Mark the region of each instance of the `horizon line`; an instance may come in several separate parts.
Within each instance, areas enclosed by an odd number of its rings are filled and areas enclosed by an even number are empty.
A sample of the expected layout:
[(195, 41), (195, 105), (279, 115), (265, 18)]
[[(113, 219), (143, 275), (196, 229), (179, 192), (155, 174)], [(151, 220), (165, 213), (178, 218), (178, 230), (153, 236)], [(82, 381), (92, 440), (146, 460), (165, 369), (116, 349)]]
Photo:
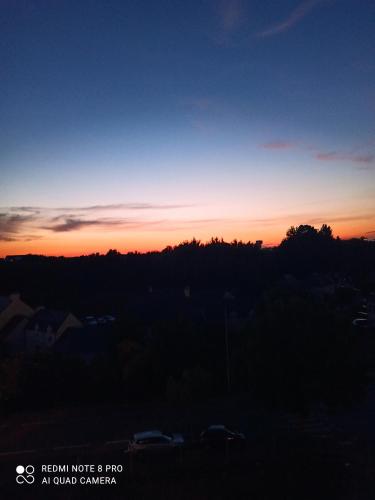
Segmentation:
[[(176, 244), (169, 244), (160, 249), (140, 250), (121, 251), (116, 248), (109, 248), (106, 252), (102, 253), (98, 251), (94, 251), (89, 253), (71, 254), (51, 254), (35, 253), (11, 254), (6, 254), (0, 255), (0, 260), (5, 260), (12, 257), (27, 257), (27, 256), (51, 258), (74, 258), (87, 257), (95, 255), (101, 256), (105, 256), (112, 250), (116, 251), (122, 256), (133, 254), (145, 255), (153, 253), (161, 253), (165, 250), (170, 247), (174, 249), (185, 243), (199, 242), (202, 246), (209, 245), (212, 239), (217, 239), (221, 243), (232, 245), (235, 242), (240, 243), (245, 245), (250, 244), (256, 245), (257, 241), (261, 241), (261, 249), (271, 249), (279, 247), (284, 238), (277, 243), (266, 243), (260, 239), (252, 241), (250, 240), (246, 241), (234, 238), (230, 241), (226, 241), (221, 237), (213, 237), (206, 241), (205, 241), (194, 238), (183, 240)], [(355, 239), (371, 242), (375, 242), (375, 238), (369, 238), (363, 235), (359, 236), (352, 235), (344, 237), (337, 235), (333, 237), (334, 240), (349, 241)]]

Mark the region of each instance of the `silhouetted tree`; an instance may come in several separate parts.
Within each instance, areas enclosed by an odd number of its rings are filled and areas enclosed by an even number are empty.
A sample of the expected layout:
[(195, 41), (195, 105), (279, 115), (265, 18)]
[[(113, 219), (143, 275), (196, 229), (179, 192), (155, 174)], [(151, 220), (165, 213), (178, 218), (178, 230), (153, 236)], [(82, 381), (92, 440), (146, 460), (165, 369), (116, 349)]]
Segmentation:
[(317, 302), (310, 296), (288, 295), (265, 299), (258, 306), (254, 320), (246, 338), (248, 375), (250, 387), (255, 395), (266, 404), (304, 413), (315, 403), (323, 402), (334, 407), (351, 403), (362, 394), (365, 383), (366, 366), (361, 361), (360, 343), (357, 333), (353, 332), (349, 318), (338, 316), (323, 303)]

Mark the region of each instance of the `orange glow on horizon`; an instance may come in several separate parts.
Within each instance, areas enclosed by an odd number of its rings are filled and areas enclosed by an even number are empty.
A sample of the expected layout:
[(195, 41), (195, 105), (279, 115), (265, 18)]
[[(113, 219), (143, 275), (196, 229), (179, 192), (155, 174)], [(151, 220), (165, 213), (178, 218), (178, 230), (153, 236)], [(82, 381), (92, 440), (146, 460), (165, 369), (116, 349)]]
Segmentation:
[[(173, 232), (167, 231), (163, 232), (131, 233), (122, 234), (117, 232), (112, 234), (104, 233), (96, 233), (82, 231), (78, 235), (74, 233), (62, 233), (55, 237), (43, 238), (32, 241), (10, 241), (2, 242), (0, 249), (0, 257), (3, 258), (9, 255), (37, 254), (38, 255), (71, 257), (96, 253), (105, 254), (110, 248), (115, 249), (122, 253), (135, 252), (146, 253), (152, 251), (160, 251), (169, 245), (173, 246), (185, 241), (195, 238), (205, 243), (213, 237), (221, 237), (226, 241), (241, 240), (245, 242), (250, 241), (263, 240), (263, 246), (268, 247), (277, 246), (285, 236), (287, 229), (292, 225), (299, 225), (292, 223), (286, 226), (260, 227), (251, 231), (243, 229), (235, 232), (229, 228), (223, 228), (223, 231), (202, 229), (191, 232), (179, 231)], [(342, 223), (331, 225), (335, 236), (345, 239), (365, 236), (372, 231), (373, 227), (370, 221), (354, 226)], [(317, 223), (314, 227), (321, 227)]]

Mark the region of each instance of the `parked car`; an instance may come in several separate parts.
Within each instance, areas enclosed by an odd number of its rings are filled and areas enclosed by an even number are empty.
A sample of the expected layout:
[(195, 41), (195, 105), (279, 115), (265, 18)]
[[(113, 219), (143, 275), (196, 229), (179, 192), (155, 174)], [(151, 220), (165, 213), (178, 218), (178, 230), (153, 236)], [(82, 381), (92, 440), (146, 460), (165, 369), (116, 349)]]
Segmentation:
[(203, 447), (217, 449), (227, 449), (229, 448), (244, 449), (246, 445), (246, 438), (244, 434), (239, 432), (228, 429), (225, 425), (211, 425), (200, 434), (200, 443)]
[(154, 430), (150, 431), (145, 431), (134, 434), (133, 438), (129, 441), (128, 450), (129, 453), (140, 455), (151, 453), (158, 453), (173, 452), (175, 451), (184, 445), (184, 437), (180, 434), (171, 434), (163, 432), (159, 430)]

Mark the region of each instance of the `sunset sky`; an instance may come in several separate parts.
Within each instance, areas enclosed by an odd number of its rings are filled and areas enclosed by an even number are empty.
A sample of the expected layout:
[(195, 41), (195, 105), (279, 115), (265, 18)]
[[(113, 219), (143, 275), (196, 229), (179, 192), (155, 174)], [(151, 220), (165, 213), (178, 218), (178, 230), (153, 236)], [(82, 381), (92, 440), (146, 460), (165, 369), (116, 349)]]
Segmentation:
[(53, 255), (78, 255), (115, 248), (122, 252), (155, 250), (194, 237), (206, 241), (212, 236), (277, 244), (291, 225), (329, 223), (335, 235), (375, 237), (375, 1), (369, 0), (35, 0), (0, 0), (0, 255), (34, 253)]

